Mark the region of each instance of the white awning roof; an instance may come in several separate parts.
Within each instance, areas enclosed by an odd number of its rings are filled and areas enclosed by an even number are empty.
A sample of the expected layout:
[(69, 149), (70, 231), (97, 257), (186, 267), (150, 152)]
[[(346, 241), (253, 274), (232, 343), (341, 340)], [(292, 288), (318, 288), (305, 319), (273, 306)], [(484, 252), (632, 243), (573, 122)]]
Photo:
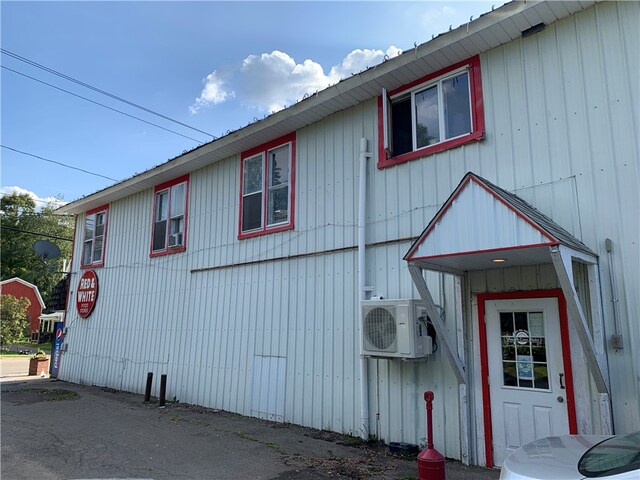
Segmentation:
[(455, 273), (459, 274), (464, 271), (552, 263), (549, 246), (565, 245), (596, 259), (596, 254), (565, 230), (519, 197), (500, 188), (485, 179), (469, 172), (464, 178), (407, 253), (404, 259), (424, 269)]

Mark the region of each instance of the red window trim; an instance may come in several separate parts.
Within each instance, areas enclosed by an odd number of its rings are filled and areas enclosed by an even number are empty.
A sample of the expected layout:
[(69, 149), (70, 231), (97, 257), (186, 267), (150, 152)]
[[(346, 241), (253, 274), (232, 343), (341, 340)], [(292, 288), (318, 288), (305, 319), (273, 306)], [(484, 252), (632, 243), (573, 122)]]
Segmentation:
[(388, 158), (384, 146), (384, 131), (383, 100), (382, 96), (378, 97), (378, 170), (400, 164), (473, 142), (483, 140), (485, 133), (485, 128), (481, 73), (479, 56), (475, 56), (435, 72), (389, 92), (390, 97), (413, 88), (423, 83), (430, 81), (467, 65), (469, 73), (471, 100), (471, 111), (473, 131), (466, 135), (446, 140), (437, 144), (425, 147), (393, 157)]
[[(240, 165), (239, 217), (238, 226), (238, 239), (240, 240), (294, 229), (295, 209), (296, 137), (295, 132), (288, 134), (246, 151), (241, 154)], [(244, 233), (242, 229), (243, 197), (244, 160), (248, 158), (286, 144), (291, 144), (291, 149), (290, 182), (289, 186), (290, 192), (289, 223), (271, 227), (266, 226), (266, 210), (268, 190), (268, 159), (266, 155), (263, 155), (263, 166), (264, 172), (263, 187), (262, 210), (265, 220), (265, 224), (259, 229)]]
[[(83, 227), (82, 247), (80, 251), (80, 269), (86, 269), (99, 268), (104, 267), (105, 261), (107, 239), (107, 235), (109, 220), (109, 216), (108, 212), (109, 208), (109, 204), (107, 204), (94, 208), (86, 212)], [(86, 225), (86, 220), (88, 216), (99, 212), (105, 212), (105, 224), (103, 236), (103, 240), (101, 260), (100, 262), (96, 263), (83, 264), (84, 246), (85, 242), (84, 229)]]
[[(153, 206), (151, 228), (150, 251), (149, 257), (156, 257), (179, 253), (186, 251), (188, 224), (189, 186), (190, 175), (187, 174), (175, 179), (165, 182), (154, 187), (153, 200)], [(184, 226), (183, 237), (183, 245), (176, 248), (168, 248), (168, 240), (164, 250), (153, 251), (153, 238), (155, 225), (156, 203), (156, 194), (160, 191), (167, 189), (181, 183), (186, 183), (185, 194)], [(167, 220), (167, 236), (169, 231), (170, 226), (169, 217)], [(171, 197), (169, 197), (168, 213), (170, 212), (171, 202)]]

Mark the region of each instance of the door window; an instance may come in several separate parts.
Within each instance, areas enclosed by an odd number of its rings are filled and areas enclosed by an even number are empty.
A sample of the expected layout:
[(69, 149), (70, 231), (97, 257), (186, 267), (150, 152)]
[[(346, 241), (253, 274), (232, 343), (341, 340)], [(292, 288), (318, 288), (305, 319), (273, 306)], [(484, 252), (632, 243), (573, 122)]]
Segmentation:
[(500, 334), (502, 354), (503, 386), (510, 387), (543, 390), (549, 390), (549, 376), (547, 362), (547, 349), (544, 326), (544, 316), (542, 311), (511, 311), (507, 312), (501, 311), (500, 316)]

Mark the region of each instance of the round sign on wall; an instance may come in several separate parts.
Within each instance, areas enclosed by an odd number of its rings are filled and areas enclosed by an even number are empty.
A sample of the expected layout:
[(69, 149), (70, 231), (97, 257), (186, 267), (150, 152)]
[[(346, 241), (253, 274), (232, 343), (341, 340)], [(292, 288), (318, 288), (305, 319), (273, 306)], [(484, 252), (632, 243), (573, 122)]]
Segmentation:
[(87, 318), (92, 312), (95, 306), (98, 294), (98, 279), (96, 273), (92, 270), (88, 270), (83, 273), (80, 279), (77, 290), (76, 301), (77, 310), (80, 317)]

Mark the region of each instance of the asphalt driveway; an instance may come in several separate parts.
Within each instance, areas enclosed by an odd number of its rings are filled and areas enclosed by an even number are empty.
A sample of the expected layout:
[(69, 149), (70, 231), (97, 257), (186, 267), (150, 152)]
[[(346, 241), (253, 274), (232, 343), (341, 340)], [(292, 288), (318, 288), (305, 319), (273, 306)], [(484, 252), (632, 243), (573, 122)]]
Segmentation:
[[(416, 460), (391, 455), (386, 446), (363, 444), (355, 438), (293, 425), (269, 422), (220, 411), (176, 403), (160, 408), (154, 403), (144, 404), (142, 396), (98, 387), (88, 387), (47, 379), (5, 376), (1, 385), (1, 425), (2, 429), (1, 478), (13, 480), (28, 479), (202, 479), (355, 479), (408, 480), (417, 478)], [(447, 479), (497, 479), (498, 471), (466, 467), (457, 462), (446, 462)]]

